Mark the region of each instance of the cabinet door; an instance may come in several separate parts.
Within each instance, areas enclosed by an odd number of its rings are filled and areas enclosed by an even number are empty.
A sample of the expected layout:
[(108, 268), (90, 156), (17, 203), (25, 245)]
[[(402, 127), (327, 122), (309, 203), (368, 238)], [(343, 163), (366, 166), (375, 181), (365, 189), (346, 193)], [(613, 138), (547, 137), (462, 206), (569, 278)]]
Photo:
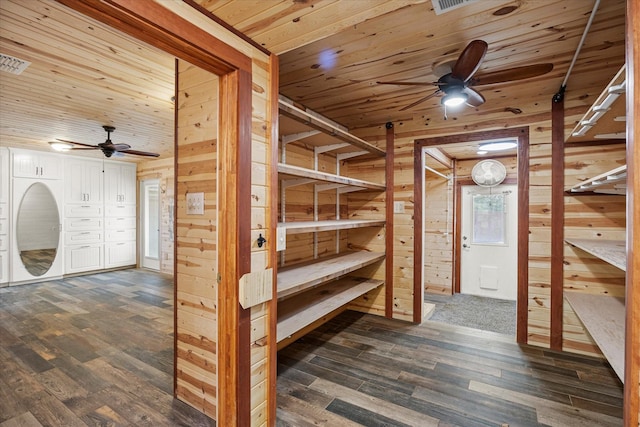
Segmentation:
[(76, 273), (86, 271), (97, 270), (103, 268), (103, 258), (102, 254), (103, 248), (102, 244), (95, 245), (67, 246), (65, 253), (65, 273)]
[(9, 154), (7, 149), (3, 147), (0, 147), (0, 203), (4, 203), (8, 202), (9, 186)]
[(92, 161), (84, 164), (84, 174), (85, 190), (88, 195), (88, 201), (92, 204), (102, 204), (103, 200), (103, 163)]
[(9, 274), (8, 267), (8, 251), (0, 251), (0, 283), (7, 283)]
[(84, 169), (84, 164), (82, 160), (74, 159), (66, 159), (65, 164), (65, 203), (87, 203), (87, 194), (85, 191), (85, 184), (84, 180), (85, 176)]
[(19, 151), (21, 152), (14, 152), (12, 156), (13, 172), (14, 177), (23, 177), (34, 178), (39, 177), (39, 167), (38, 163), (37, 158), (34, 154), (27, 152)]
[(131, 205), (136, 205), (136, 184), (137, 178), (135, 165), (130, 166), (128, 165), (122, 165), (121, 172), (121, 200), (124, 204)]
[(104, 164), (104, 199), (105, 203), (113, 205), (119, 203), (120, 195), (120, 180), (121, 182), (120, 173), (120, 165), (116, 164)]
[(62, 166), (63, 164), (61, 156), (54, 154), (40, 154), (40, 152), (37, 156), (37, 162), (40, 169), (40, 173), (39, 178), (50, 179), (58, 179), (62, 178), (63, 167)]
[(136, 265), (136, 244), (134, 240), (129, 242), (121, 242), (105, 243), (105, 268), (133, 265)]

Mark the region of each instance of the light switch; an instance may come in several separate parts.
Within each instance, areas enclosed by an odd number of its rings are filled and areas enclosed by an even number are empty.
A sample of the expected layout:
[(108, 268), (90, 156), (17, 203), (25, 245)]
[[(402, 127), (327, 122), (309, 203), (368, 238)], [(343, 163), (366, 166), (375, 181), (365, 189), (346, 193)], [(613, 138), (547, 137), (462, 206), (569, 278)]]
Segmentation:
[(281, 251), (286, 249), (286, 228), (284, 227), (277, 227), (277, 236), (276, 251)]
[(404, 213), (405, 211), (404, 205), (404, 201), (394, 201), (394, 213)]
[(187, 203), (186, 213), (190, 215), (204, 215), (204, 192), (198, 193), (186, 193), (186, 205)]

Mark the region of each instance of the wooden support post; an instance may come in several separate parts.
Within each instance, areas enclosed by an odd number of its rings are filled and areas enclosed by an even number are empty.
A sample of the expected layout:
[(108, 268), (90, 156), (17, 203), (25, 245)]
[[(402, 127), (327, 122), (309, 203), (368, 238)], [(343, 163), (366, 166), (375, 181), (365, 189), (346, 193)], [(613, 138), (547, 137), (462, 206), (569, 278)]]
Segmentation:
[(640, 123), (639, 125), (640, 85), (638, 78), (640, 55), (640, 33), (636, 30), (640, 25), (640, 5), (638, 1), (628, 1), (626, 17), (626, 73), (627, 143), (627, 237), (626, 300), (625, 353), (624, 426), (630, 427), (639, 425), (640, 419), (640, 229), (640, 195), (636, 194), (640, 189)]
[(564, 217), (564, 96), (555, 96), (552, 102), (552, 140), (551, 213), (551, 292), (550, 299), (551, 303), (550, 318), (550, 347), (555, 350), (562, 350), (563, 330), (563, 283)]
[(393, 231), (394, 227), (394, 139), (395, 139), (393, 123), (389, 122), (386, 125), (386, 157), (385, 161), (386, 175), (385, 179), (386, 189), (385, 197), (386, 201), (385, 251), (386, 255), (385, 262), (385, 315), (388, 319), (393, 317), (394, 298), (393, 287), (393, 259), (394, 235)]

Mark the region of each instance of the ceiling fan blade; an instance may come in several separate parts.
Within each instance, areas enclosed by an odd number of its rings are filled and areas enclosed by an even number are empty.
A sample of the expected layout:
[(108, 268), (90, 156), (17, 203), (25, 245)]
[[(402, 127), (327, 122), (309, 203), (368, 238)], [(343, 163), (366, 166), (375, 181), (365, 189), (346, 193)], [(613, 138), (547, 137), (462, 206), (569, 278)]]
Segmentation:
[(57, 138), (56, 140), (59, 141), (71, 144), (95, 148), (93, 149), (100, 148), (96, 145), (94, 145), (76, 142)]
[(476, 76), (471, 79), (470, 85), (473, 86), (486, 85), (500, 83), (525, 79), (540, 76), (552, 71), (553, 67), (553, 63), (541, 63), (525, 66), (510, 68)]
[(135, 150), (130, 150), (126, 149), (128, 150), (119, 150), (116, 152), (130, 154), (142, 156), (157, 157), (159, 157), (159, 154), (150, 152), (147, 152)]
[(102, 148), (105, 148), (109, 150), (118, 151), (122, 151), (130, 149), (131, 147), (130, 145), (126, 144), (118, 143), (120, 144), (106, 143), (107, 142), (98, 145)]
[(377, 84), (396, 85), (418, 86), (431, 86), (439, 84), (436, 82), (412, 82), (392, 81), (384, 82), (380, 81), (376, 81)]
[(466, 104), (472, 107), (477, 107), (481, 105), (485, 102), (485, 98), (478, 92), (473, 89), (467, 87), (462, 91), (468, 95), (468, 100), (467, 98)]
[(404, 111), (411, 108), (416, 106), (435, 96), (441, 92), (439, 89), (432, 93), (418, 100), (411, 104), (406, 106), (399, 110), (400, 111)]
[(452, 76), (463, 81), (467, 81), (477, 70), (488, 48), (488, 44), (482, 40), (472, 40), (465, 48), (454, 65), (452, 71)]

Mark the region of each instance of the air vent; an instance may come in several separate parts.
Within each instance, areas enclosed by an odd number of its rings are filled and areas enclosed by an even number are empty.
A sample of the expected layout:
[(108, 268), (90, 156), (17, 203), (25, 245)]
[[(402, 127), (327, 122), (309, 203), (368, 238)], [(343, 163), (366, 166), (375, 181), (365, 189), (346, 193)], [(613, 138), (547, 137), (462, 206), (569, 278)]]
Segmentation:
[(20, 75), (31, 63), (27, 61), (0, 53), (0, 71), (8, 72), (16, 75)]
[(442, 14), (458, 8), (478, 0), (432, 0), (433, 7), (436, 15)]

